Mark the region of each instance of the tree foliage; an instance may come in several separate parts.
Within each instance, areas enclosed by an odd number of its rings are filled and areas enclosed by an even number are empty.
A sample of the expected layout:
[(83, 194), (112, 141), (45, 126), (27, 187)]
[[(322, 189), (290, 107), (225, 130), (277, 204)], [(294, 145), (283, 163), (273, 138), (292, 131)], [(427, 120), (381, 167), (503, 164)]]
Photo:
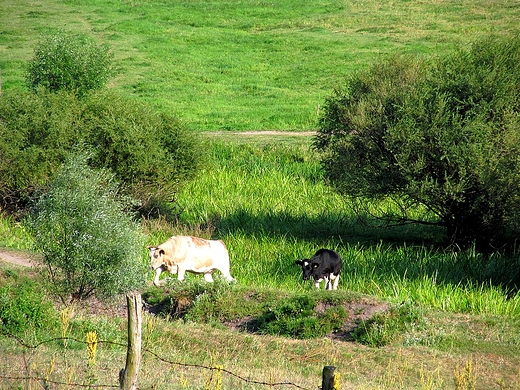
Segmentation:
[(126, 193), (141, 201), (141, 206), (158, 201), (171, 201), (180, 184), (194, 175), (202, 163), (204, 154), (196, 139), (188, 133), (174, 116), (156, 112), (144, 104), (105, 90), (95, 91), (80, 99), (74, 93), (63, 90), (55, 92), (39, 89), (37, 93), (23, 92), (13, 92), (0, 95), (0, 189), (1, 207), (7, 210), (22, 210), (37, 190), (43, 188), (65, 160), (66, 155), (78, 145), (87, 145), (93, 154), (89, 162), (93, 168), (108, 168), (113, 172)]
[(144, 240), (138, 224), (134, 222), (131, 215), (126, 211), (128, 204), (117, 195), (117, 186), (108, 171), (94, 170), (87, 165), (87, 154), (80, 153), (71, 156), (59, 172), (53, 177), (48, 190), (36, 203), (28, 221), (28, 225), (33, 235), (36, 249), (43, 254), (43, 261), (53, 290), (65, 303), (69, 298), (73, 300), (84, 299), (92, 295), (103, 297), (124, 293), (143, 286), (147, 274), (145, 265), (140, 261)]
[(80, 97), (90, 91), (104, 87), (112, 75), (111, 56), (107, 45), (96, 45), (92, 38), (85, 35), (72, 35), (61, 31), (53, 35), (41, 39), (34, 52), (34, 57), (29, 61), (25, 77), (27, 85), (32, 91), (42, 87), (50, 91), (68, 90), (75, 93)]
[(37, 94), (22, 92), (13, 92), (0, 95), (0, 197), (2, 201), (1, 207), (5, 210), (15, 212), (24, 209), (32, 195), (46, 184), (52, 175), (65, 160), (66, 151), (71, 149), (81, 138), (81, 123), (77, 123), (82, 111), (81, 105), (75, 96), (66, 91), (51, 93), (41, 91)]
[(348, 80), (345, 88), (338, 89), (327, 101), (315, 144), (320, 151), (327, 178), (343, 193), (349, 196), (369, 199), (391, 197), (399, 202), (402, 211), (400, 215), (386, 216), (393, 220), (410, 221), (409, 207), (420, 205), (427, 211), (419, 222), (432, 222), (430, 216), (435, 215), (435, 222), (446, 227), (450, 242), (464, 248), (475, 242), (481, 250), (492, 250), (502, 245), (517, 228), (520, 214), (520, 66), (520, 36), (503, 39), (492, 37), (476, 42), (467, 50), (460, 49), (447, 57), (428, 60), (422, 60), (401, 56), (377, 64), (368, 71), (356, 74)]

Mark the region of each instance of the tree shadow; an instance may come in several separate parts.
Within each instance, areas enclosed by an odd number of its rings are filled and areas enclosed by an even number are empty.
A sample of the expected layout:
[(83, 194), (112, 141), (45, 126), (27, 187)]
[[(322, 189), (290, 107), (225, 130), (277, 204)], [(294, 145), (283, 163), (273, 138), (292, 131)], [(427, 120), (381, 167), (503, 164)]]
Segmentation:
[[(501, 286), (511, 294), (517, 291), (520, 284), (520, 261), (507, 255), (488, 255), (469, 250), (458, 252), (445, 246), (445, 228), (438, 226), (410, 224), (389, 227), (383, 225), (375, 219), (369, 220), (349, 215), (322, 214), (313, 216), (296, 215), (286, 212), (252, 214), (244, 209), (214, 222), (220, 234), (231, 235), (238, 233), (253, 236), (278, 237), (282, 236), (311, 243), (318, 249), (327, 245), (336, 244), (340, 247), (347, 246), (356, 246), (369, 253), (380, 253), (382, 267), (375, 266), (371, 273), (377, 278), (390, 278), (389, 272), (402, 278), (415, 279), (422, 279), (426, 277), (439, 283), (458, 285), (472, 284)], [(360, 272), (345, 259), (346, 272)]]
[(315, 243), (334, 241), (353, 244), (374, 245), (379, 245), (384, 242), (394, 245), (421, 245), (432, 246), (439, 249), (443, 247), (445, 234), (443, 227), (412, 224), (396, 226), (385, 226), (374, 218), (369, 220), (350, 215), (324, 214), (317, 214), (313, 216), (303, 215), (296, 216), (292, 213), (284, 212), (253, 214), (246, 210), (242, 209), (226, 217), (213, 222), (220, 234), (231, 234), (239, 232), (248, 235), (256, 235), (260, 234), (271, 237), (283, 236)]

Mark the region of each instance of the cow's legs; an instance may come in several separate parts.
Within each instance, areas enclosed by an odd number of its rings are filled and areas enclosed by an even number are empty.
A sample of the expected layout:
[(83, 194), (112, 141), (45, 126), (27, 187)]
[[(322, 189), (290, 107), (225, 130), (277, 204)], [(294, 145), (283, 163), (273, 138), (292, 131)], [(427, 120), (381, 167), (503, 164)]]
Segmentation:
[(162, 267), (160, 267), (156, 269), (156, 274), (153, 282), (154, 284), (154, 285), (158, 286), (160, 285), (159, 280), (159, 278), (162, 272)]
[(185, 277), (185, 273), (186, 271), (182, 268), (178, 266), (178, 279), (179, 281), (183, 281)]
[(340, 276), (339, 274), (334, 277), (334, 279), (333, 290), (337, 290), (338, 285)]
[(212, 282), (214, 281), (212, 277), (211, 273), (205, 273), (204, 276), (205, 281), (208, 282)]
[(332, 290), (332, 287), (331, 280), (330, 276), (326, 276), (324, 277), (325, 283), (325, 289), (328, 290)]

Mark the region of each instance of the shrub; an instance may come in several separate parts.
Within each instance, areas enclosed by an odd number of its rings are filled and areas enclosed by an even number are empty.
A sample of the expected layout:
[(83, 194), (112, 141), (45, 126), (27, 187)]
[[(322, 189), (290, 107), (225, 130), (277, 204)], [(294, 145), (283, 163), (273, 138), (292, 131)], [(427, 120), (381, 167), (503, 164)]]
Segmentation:
[(0, 95), (0, 195), (4, 208), (14, 211), (24, 208), (35, 191), (45, 186), (51, 176), (64, 161), (66, 153), (81, 139), (80, 134), (81, 126), (76, 124), (80, 116), (81, 106), (74, 95), (65, 90), (58, 93), (41, 93), (35, 94), (23, 92), (16, 92)]
[(287, 299), (265, 313), (258, 320), (258, 329), (260, 333), (278, 335), (304, 339), (322, 337), (329, 333), (340, 329), (349, 315), (342, 306), (328, 308), (324, 313), (320, 314), (316, 313), (316, 308), (317, 304), (316, 300), (307, 295), (302, 295)]
[(112, 75), (111, 58), (108, 47), (104, 45), (96, 45), (92, 39), (85, 35), (71, 35), (62, 31), (41, 40), (35, 50), (33, 59), (29, 62), (26, 73), (26, 83), (30, 89), (35, 90), (42, 87), (50, 91), (66, 90), (75, 93), (79, 96), (83, 96), (89, 91), (103, 87)]
[(155, 201), (172, 201), (180, 183), (191, 178), (205, 160), (194, 134), (189, 134), (174, 116), (164, 113), (155, 112), (149, 107), (134, 100), (128, 99), (109, 91), (89, 95), (82, 116), (88, 137), (87, 142), (91, 145), (94, 151), (91, 162), (94, 167), (110, 169), (133, 197), (140, 200), (145, 207)]
[(204, 154), (195, 137), (187, 133), (180, 123), (172, 116), (155, 112), (145, 105), (107, 91), (97, 91), (80, 100), (73, 94), (66, 91), (50, 92), (39, 89), (37, 93), (17, 92), (0, 95), (0, 197), (3, 208), (12, 211), (23, 210), (36, 191), (46, 186), (52, 174), (58, 170), (68, 154), (78, 144), (88, 145), (92, 151), (91, 165), (96, 168), (109, 168), (115, 174), (118, 181), (131, 196), (141, 201), (142, 207), (159, 202), (171, 201), (179, 185), (193, 176), (204, 160)]
[(53, 291), (66, 303), (69, 298), (73, 300), (85, 299), (92, 295), (103, 297), (111, 296), (142, 287), (148, 274), (145, 265), (140, 261), (144, 240), (138, 226), (124, 208), (129, 204), (117, 197), (117, 187), (111, 176), (104, 171), (96, 171), (88, 167), (86, 154), (79, 153), (69, 159), (51, 182), (48, 192), (41, 197), (32, 211), (28, 224), (33, 234), (36, 249), (43, 254), (45, 269)]
[(381, 313), (376, 313), (371, 319), (361, 322), (352, 335), (355, 340), (363, 344), (373, 347), (381, 347), (392, 344), (400, 338), (405, 332), (413, 327), (420, 327), (423, 322), (418, 309), (409, 302), (406, 302), (399, 305), (391, 307), (388, 311)]
[[(428, 62), (406, 57), (397, 57), (374, 66), (371, 70), (357, 74), (348, 80), (346, 88), (339, 89), (328, 99), (315, 144), (322, 154), (321, 158), (327, 179), (346, 195), (362, 199), (391, 198), (399, 204), (399, 214), (386, 215), (389, 221), (435, 223), (446, 227), (450, 243), (465, 248), (475, 243), (480, 250), (491, 251), (503, 244), (518, 227), (520, 208), (520, 167), (517, 157), (520, 151), (520, 61), (520, 35), (506, 40), (490, 38), (475, 43), (470, 50), (459, 50), (449, 56)], [(409, 211), (417, 212), (417, 204), (425, 211), (419, 218)]]

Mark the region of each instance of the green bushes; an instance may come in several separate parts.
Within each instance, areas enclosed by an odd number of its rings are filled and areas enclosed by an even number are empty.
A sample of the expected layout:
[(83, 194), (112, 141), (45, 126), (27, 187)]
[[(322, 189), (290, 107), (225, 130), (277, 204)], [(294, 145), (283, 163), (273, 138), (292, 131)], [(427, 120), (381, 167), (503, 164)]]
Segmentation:
[(84, 145), (92, 151), (91, 166), (95, 168), (107, 168), (112, 171), (127, 193), (140, 201), (143, 208), (155, 201), (171, 201), (180, 184), (192, 177), (204, 161), (203, 155), (195, 138), (189, 135), (175, 118), (170, 115), (158, 113), (138, 102), (107, 91), (98, 91), (80, 99), (72, 93), (65, 91), (51, 92), (40, 90), (36, 93), (20, 92), (0, 95), (0, 195), (4, 209), (16, 211), (24, 208), (37, 190), (45, 187), (53, 173), (57, 171), (69, 152), (79, 145)]
[(156, 112), (150, 107), (133, 99), (127, 98), (102, 88), (111, 73), (109, 58), (106, 48), (96, 47), (88, 38), (71, 36), (60, 33), (40, 43), (36, 51), (35, 58), (30, 62), (27, 80), (32, 92), (14, 91), (0, 95), (0, 207), (10, 212), (22, 211), (37, 191), (45, 187), (51, 177), (65, 160), (68, 153), (78, 145), (85, 145), (92, 151), (91, 166), (95, 168), (108, 168), (113, 172), (125, 191), (141, 202), (141, 207), (146, 211), (159, 203), (172, 200), (180, 184), (194, 175), (204, 160), (204, 154), (195, 137), (189, 134), (173, 115)]
[(109, 91), (102, 91), (85, 97), (81, 120), (84, 129), (85, 141), (94, 151), (91, 162), (93, 167), (110, 169), (131, 195), (145, 204), (150, 203), (150, 198), (161, 201), (171, 201), (180, 184), (193, 176), (204, 161), (204, 156), (195, 136), (187, 133), (175, 117), (165, 113), (159, 113), (133, 99), (128, 99)]
[(144, 294), (144, 298), (147, 303), (154, 306), (153, 311), (161, 313), (175, 319), (181, 318), (188, 321), (201, 322), (217, 324), (224, 322), (235, 322), (239, 328), (261, 334), (267, 334), (304, 339), (310, 339), (324, 336), (343, 329), (345, 323), (349, 318), (349, 314), (343, 305), (351, 298), (344, 295), (338, 295), (331, 297), (314, 290), (310, 293), (296, 295), (292, 293), (282, 294), (277, 290), (259, 290), (233, 285), (217, 279), (215, 283), (202, 283), (196, 278), (181, 283), (174, 281), (168, 284), (168, 288), (151, 288)]
[[(357, 74), (348, 81), (346, 88), (339, 90), (328, 99), (316, 141), (328, 179), (344, 194), (359, 198), (391, 198), (399, 204), (399, 213), (384, 216), (393, 222), (437, 223), (446, 227), (450, 243), (465, 248), (475, 242), (478, 248), (485, 251), (492, 251), (502, 246), (510, 235), (518, 230), (520, 207), (520, 167), (517, 157), (520, 151), (520, 98), (517, 91), (520, 87), (520, 36), (502, 40), (490, 38), (476, 43), (468, 50), (460, 50), (449, 56), (429, 62), (400, 57), (375, 65), (370, 71)], [(423, 210), (419, 218), (409, 212), (417, 212), (418, 204)]]
[(35, 50), (33, 59), (29, 62), (26, 73), (26, 83), (29, 88), (35, 91), (41, 87), (53, 92), (61, 90), (67, 90), (81, 96), (92, 90), (104, 87), (112, 75), (111, 58), (108, 47), (104, 45), (97, 46), (90, 37), (83, 35), (74, 36), (63, 32), (59, 32), (40, 41)]
[(41, 91), (37, 94), (21, 92), (0, 95), (0, 194), (4, 208), (13, 211), (23, 209), (36, 190), (41, 189), (63, 162), (68, 151), (81, 141), (81, 125), (79, 121), (81, 110), (81, 104), (74, 95), (66, 91), (51, 93)]
[(117, 187), (110, 176), (104, 171), (95, 171), (87, 166), (87, 155), (79, 154), (69, 160), (52, 180), (48, 191), (35, 205), (28, 223), (33, 234), (36, 249), (43, 254), (43, 259), (52, 290), (65, 304), (69, 300), (84, 299), (92, 295), (102, 296), (111, 296), (129, 291), (143, 286), (147, 275), (146, 266), (140, 261), (144, 240), (139, 227), (125, 210), (125, 205), (117, 195)]
[(338, 330), (342, 328), (344, 321), (348, 318), (348, 314), (342, 306), (332, 306), (328, 308), (322, 313), (318, 313), (316, 309), (317, 305), (317, 300), (312, 298), (308, 295), (300, 295), (280, 302), (274, 308), (270, 309), (258, 319), (258, 328), (260, 333), (278, 335), (304, 339), (321, 337)]

